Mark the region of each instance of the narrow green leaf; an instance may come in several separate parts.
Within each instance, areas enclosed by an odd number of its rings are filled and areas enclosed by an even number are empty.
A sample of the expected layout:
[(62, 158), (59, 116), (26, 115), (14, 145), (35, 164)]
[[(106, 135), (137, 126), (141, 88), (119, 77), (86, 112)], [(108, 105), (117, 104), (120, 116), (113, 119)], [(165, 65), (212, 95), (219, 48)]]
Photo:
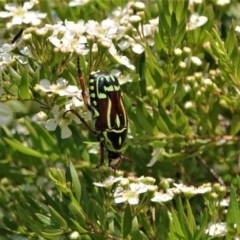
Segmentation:
[(181, 227), (181, 225), (179, 221), (179, 218), (174, 209), (172, 209), (172, 212), (171, 210), (173, 220), (172, 224), (174, 227), (174, 232), (175, 236), (179, 237), (179, 239), (186, 239), (186, 236), (185, 236)]
[(80, 202), (81, 194), (81, 187), (77, 172), (76, 171), (76, 170), (71, 162), (70, 163), (70, 170), (72, 181), (72, 185), (73, 191), (75, 195), (77, 201)]
[(29, 77), (28, 68), (25, 68), (24, 72), (21, 76), (21, 80), (19, 88), (19, 94), (20, 98), (24, 100), (26, 99), (30, 99), (29, 84)]
[(102, 230), (106, 227), (106, 221), (107, 223), (106, 217), (106, 213), (102, 207), (100, 206), (98, 202), (93, 199), (90, 199), (89, 204), (92, 209), (93, 210), (91, 216), (92, 214), (92, 219), (95, 223), (96, 225), (97, 223)]
[[(171, 18), (171, 36), (173, 37), (177, 36), (178, 30), (178, 24), (177, 22), (175, 13), (172, 13)], [(174, 46), (174, 48), (176, 48), (179, 46)]]
[(170, 132), (174, 132), (177, 130), (175, 130), (176, 128), (172, 120), (166, 112), (166, 111), (162, 105), (160, 101), (158, 103), (158, 108), (159, 114), (167, 126)]
[(46, 228), (42, 230), (41, 233), (42, 236), (47, 239), (55, 239), (63, 234), (63, 230), (59, 229), (50, 228)]
[(53, 207), (49, 206), (48, 206), (50, 214), (51, 214), (51, 218), (52, 224), (53, 224), (57, 227), (60, 228), (65, 229), (67, 228), (67, 224), (65, 220), (63, 218)]
[(240, 128), (240, 116), (237, 114), (236, 114), (232, 116), (231, 127), (231, 135), (233, 136), (235, 135), (239, 132)]
[(34, 214), (37, 216), (37, 217), (44, 225), (51, 226), (51, 221), (50, 217), (48, 217), (39, 213)]
[(155, 124), (159, 131), (167, 135), (171, 134), (170, 133), (170, 132), (167, 125), (162, 118), (161, 115), (158, 114), (160, 113), (155, 110), (153, 110), (153, 117), (155, 121), (156, 119)]
[(187, 12), (188, 8), (188, 1), (178, 1), (177, 5), (175, 9), (176, 18), (178, 23), (183, 22), (181, 21), (186, 21)]
[(73, 227), (72, 226), (73, 230), (79, 231), (78, 232), (81, 234), (83, 234), (88, 232), (88, 230), (84, 229), (79, 223), (78, 221), (71, 218), (70, 219), (69, 217), (68, 222), (70, 222), (70, 223)]
[(24, 191), (21, 192), (21, 193), (23, 197), (24, 197), (26, 202), (31, 206), (31, 210), (36, 212), (39, 211), (39, 213), (42, 209), (43, 205), (41, 207), (38, 202), (28, 195), (30, 194)]
[(233, 52), (236, 40), (234, 31), (233, 27), (232, 27), (229, 32), (225, 42), (225, 46), (228, 54), (230, 56), (232, 53)]
[(192, 212), (191, 205), (190, 206), (188, 199), (186, 203), (187, 214), (187, 218), (190, 234), (191, 232), (191, 236), (194, 236), (194, 234), (196, 231), (196, 224), (195, 219)]
[(9, 66), (9, 71), (11, 78), (10, 77), (11, 82), (15, 83), (16, 85), (20, 85), (19, 84), (21, 80), (21, 75), (20, 77), (19, 73), (16, 72), (13, 68)]
[(138, 105), (136, 109), (136, 115), (138, 119), (138, 123), (142, 128), (143, 129), (150, 134), (151, 132), (152, 134), (152, 127), (151, 122), (149, 118), (151, 118), (151, 117), (149, 113), (146, 109), (143, 103), (140, 99), (137, 99), (137, 105)]
[(185, 214), (184, 209), (181, 198), (179, 197), (176, 198), (177, 204), (177, 214), (179, 222), (181, 226), (182, 232), (183, 230), (185, 237), (187, 234), (187, 232), (185, 222), (185, 216), (186, 218)]
[(22, 144), (23, 143), (17, 140), (11, 140), (7, 138), (3, 138), (8, 144), (16, 150), (17, 150), (25, 154), (36, 157), (41, 158), (48, 158), (48, 156), (44, 154), (40, 154), (42, 153), (36, 151), (31, 148), (27, 147)]
[(201, 215), (200, 227), (197, 232), (195, 232), (196, 237), (195, 235), (194, 239), (197, 240), (202, 240), (204, 236), (205, 237), (207, 234), (205, 232), (207, 227), (208, 221), (208, 216), (209, 214), (207, 210), (205, 209), (204, 209), (202, 217)]
[(189, 125), (188, 120), (182, 110), (178, 105), (175, 105), (175, 111), (176, 117), (175, 115), (177, 126), (178, 126), (178, 130), (181, 131), (182, 134), (187, 135), (191, 135), (192, 133), (192, 132)]
[(139, 226), (137, 217), (134, 217), (132, 221), (132, 226), (131, 235), (132, 239), (141, 239), (141, 236)]
[(128, 203), (127, 205), (124, 213), (123, 224), (122, 234), (123, 232), (123, 238), (127, 238), (127, 237), (131, 231), (132, 227), (132, 216), (131, 207)]
[(240, 232), (240, 212), (237, 198), (235, 190), (233, 186), (231, 186), (230, 195), (230, 202), (227, 215), (227, 223), (232, 224), (236, 224), (237, 231)]
[(66, 199), (64, 199), (64, 204), (66, 205), (69, 210), (71, 215), (75, 218), (75, 220), (79, 222), (80, 225), (84, 228), (86, 225), (86, 219), (82, 210), (79, 205), (75, 202), (69, 199), (64, 198)]

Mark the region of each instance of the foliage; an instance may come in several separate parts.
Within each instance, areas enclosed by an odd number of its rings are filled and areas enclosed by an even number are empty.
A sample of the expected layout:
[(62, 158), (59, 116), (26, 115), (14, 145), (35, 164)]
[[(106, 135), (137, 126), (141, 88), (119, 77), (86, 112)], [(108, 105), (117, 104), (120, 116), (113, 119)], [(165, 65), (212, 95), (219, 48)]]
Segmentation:
[[(240, 69), (239, 42), (239, 1), (199, 1), (165, 0), (134, 2), (123, 0), (50, 1), (40, 0), (12, 6), (7, 2), (0, 2), (1, 36), (0, 60), (1, 65), (0, 98), (0, 239), (16, 239), (21, 236), (25, 239), (204, 239), (239, 239), (240, 233), (239, 195), (240, 184), (239, 177), (239, 90)], [(98, 169), (93, 169), (99, 162), (98, 140), (70, 112), (65, 116), (66, 110), (75, 109), (91, 124), (91, 117), (81, 98), (77, 72), (77, 59), (78, 55), (86, 83), (91, 72), (100, 69), (116, 74), (119, 79), (130, 124), (130, 129), (124, 155), (132, 159), (133, 163), (123, 160), (117, 172), (104, 166)], [(23, 28), (22, 36), (14, 37)], [(21, 17), (15, 18), (21, 8)]]

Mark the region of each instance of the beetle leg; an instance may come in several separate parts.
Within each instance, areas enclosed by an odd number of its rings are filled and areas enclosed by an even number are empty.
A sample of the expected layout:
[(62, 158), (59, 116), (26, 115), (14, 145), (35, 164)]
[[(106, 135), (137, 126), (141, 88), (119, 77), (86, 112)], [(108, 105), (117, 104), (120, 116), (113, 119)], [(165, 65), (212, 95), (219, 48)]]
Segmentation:
[(90, 111), (91, 111), (91, 107), (89, 103), (88, 102), (87, 95), (85, 89), (85, 85), (83, 76), (80, 66), (80, 60), (78, 56), (77, 61), (77, 65), (78, 77), (82, 92), (81, 90), (81, 94), (85, 105), (88, 109)]
[(123, 159), (128, 161), (131, 162), (135, 162), (133, 160), (129, 158), (122, 155), (119, 157), (119, 158), (118, 162), (115, 164), (111, 164), (112, 160), (113, 159), (109, 159), (109, 167), (111, 167), (115, 172), (122, 161)]
[(92, 134), (96, 135), (98, 133), (90, 127), (85, 120), (77, 111), (73, 110), (69, 110), (67, 111), (63, 114), (63, 118), (65, 118), (65, 117), (67, 113), (67, 112), (71, 112), (77, 116), (84, 125)]

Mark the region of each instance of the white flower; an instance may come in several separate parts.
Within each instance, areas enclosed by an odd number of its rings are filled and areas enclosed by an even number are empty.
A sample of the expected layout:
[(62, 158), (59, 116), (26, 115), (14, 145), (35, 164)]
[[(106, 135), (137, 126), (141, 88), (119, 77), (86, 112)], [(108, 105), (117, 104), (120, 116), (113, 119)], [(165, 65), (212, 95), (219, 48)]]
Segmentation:
[(169, 201), (173, 199), (174, 195), (170, 193), (167, 193), (155, 192), (155, 194), (153, 198), (152, 197), (151, 201), (156, 202), (165, 202)]
[(115, 203), (121, 203), (126, 201), (131, 205), (135, 205), (139, 203), (138, 192), (136, 191), (132, 191), (130, 190), (124, 191), (124, 189), (120, 187), (118, 188), (117, 188), (114, 194), (115, 200), (114, 198)]
[[(132, 205), (137, 204), (139, 203), (139, 199), (138, 195), (142, 193), (144, 193), (148, 191), (152, 191), (152, 192), (157, 190), (157, 186), (148, 184), (145, 184), (141, 182), (136, 183), (136, 182), (129, 184), (129, 188), (128, 190), (124, 190), (124, 188), (120, 187), (117, 188), (114, 194), (115, 199), (115, 203), (121, 203), (127, 201), (128, 201), (128, 203)], [(126, 183), (125, 186), (128, 186), (128, 183)], [(140, 178), (139, 181), (141, 180)], [(121, 185), (123, 186), (122, 183)]]
[(11, 123), (13, 119), (13, 113), (11, 108), (6, 104), (0, 103), (0, 125), (7, 125)]
[(174, 53), (176, 56), (180, 56), (182, 54), (182, 50), (180, 48), (176, 48), (175, 50), (174, 48)]
[(7, 28), (11, 28), (13, 25), (30, 24), (30, 23), (35, 26), (39, 25), (41, 23), (41, 19), (45, 18), (47, 15), (46, 13), (42, 13), (34, 11), (27, 11), (32, 8), (34, 4), (33, 2), (24, 2), (23, 6), (17, 5), (13, 3), (9, 3), (5, 5), (5, 9), (8, 11), (1, 11), (0, 14), (0, 18), (7, 18), (12, 17), (12, 20), (7, 23)]
[(66, 110), (62, 109), (60, 111), (60, 109), (58, 105), (55, 105), (52, 110), (53, 118), (47, 120), (45, 124), (46, 129), (50, 131), (54, 131), (58, 125), (60, 126), (61, 130), (61, 137), (62, 139), (70, 137), (72, 134), (72, 133), (68, 126), (72, 121), (73, 119), (77, 124), (81, 123), (80, 121), (75, 114), (67, 114), (64, 119), (63, 116)]
[(144, 52), (145, 48), (140, 44), (134, 44), (134, 46), (132, 48), (133, 52), (134, 52), (138, 54), (140, 54)]
[(70, 235), (69, 233), (69, 239), (79, 239), (80, 235), (77, 231), (73, 231)]
[(202, 62), (198, 57), (192, 56), (191, 59), (192, 63), (193, 63), (198, 66), (199, 66), (203, 63)]
[(187, 101), (184, 105), (185, 110), (186, 109), (189, 109), (194, 107), (194, 103), (191, 101)]
[(69, 6), (72, 7), (78, 6), (82, 6), (88, 3), (89, 2), (91, 1), (89, 0), (73, 0), (69, 2)]
[(119, 42), (118, 45), (118, 46), (120, 49), (122, 51), (126, 49), (130, 46), (130, 42), (127, 40), (123, 40)]
[(139, 10), (144, 10), (145, 8), (145, 4), (141, 2), (136, 2), (133, 4), (135, 5), (133, 6)]
[(216, 236), (220, 237), (221, 236), (225, 236), (227, 233), (227, 224), (224, 222), (220, 222), (222, 223), (214, 223), (216, 224), (211, 223), (208, 228), (207, 228), (205, 232), (210, 236)]
[(230, 4), (230, 0), (216, 0), (216, 4), (222, 6), (229, 4)]
[(135, 70), (135, 66), (131, 64), (129, 60), (126, 56), (122, 56), (118, 55), (117, 51), (113, 44), (112, 45), (109, 49), (109, 53), (115, 58), (117, 62), (121, 64), (126, 66), (127, 67), (132, 70)]
[(6, 43), (1, 46), (3, 47), (0, 47), (0, 59), (2, 62), (2, 64), (7, 64), (12, 62), (13, 61), (14, 61), (13, 57), (11, 53), (11, 52), (15, 47), (16, 46), (12, 45)]
[(239, 25), (235, 27), (235, 30), (239, 35), (240, 31), (240, 26)]
[(204, 1), (202, 0), (190, 0), (189, 2), (189, 6), (195, 5), (193, 4), (195, 3), (196, 4), (200, 4)]
[(99, 187), (103, 187), (107, 188), (111, 186), (115, 183), (122, 180), (124, 178), (122, 177), (115, 177), (111, 176), (109, 177), (102, 182), (93, 182), (94, 185)]
[(197, 188), (193, 186), (187, 186), (183, 184), (181, 184), (173, 183), (174, 186), (183, 193), (189, 195), (204, 194), (211, 191), (211, 187), (209, 186), (202, 186), (198, 188)]
[(56, 84), (51, 84), (49, 80), (48, 79), (44, 79), (40, 80), (39, 85), (36, 85), (36, 88), (39, 89), (44, 92), (49, 92), (57, 94), (61, 96), (76, 96), (79, 92), (79, 90), (77, 86), (72, 85), (68, 85), (67, 86), (68, 82), (66, 79), (60, 78), (56, 81)]
[(188, 67), (187, 66), (186, 62), (180, 61), (179, 63), (179, 67), (184, 69), (184, 68)]
[(188, 31), (193, 30), (205, 24), (208, 20), (208, 18), (204, 16), (199, 16), (199, 14), (198, 13), (194, 13), (190, 16), (190, 20), (187, 24), (186, 29)]
[(210, 78), (207, 78), (203, 79), (203, 84), (208, 85), (212, 85), (213, 83), (211, 79)]
[(129, 17), (129, 22), (133, 23), (137, 23), (142, 21), (142, 18), (138, 15), (133, 15)]
[(68, 52), (75, 52), (82, 55), (87, 55), (89, 51), (89, 50), (87, 47), (87, 41), (86, 37), (82, 35), (79, 37), (77, 37), (78, 33), (73, 31), (74, 30), (66, 30), (64, 36), (60, 39), (56, 36), (53, 35), (48, 38), (51, 43), (63, 52), (65, 53)]
[(47, 118), (47, 114), (42, 111), (38, 112), (37, 114), (33, 115), (31, 119), (33, 120), (31, 121), (38, 123), (38, 124), (45, 123), (45, 122)]
[(230, 199), (229, 198), (225, 198), (221, 200), (219, 204), (219, 206), (224, 207), (228, 207), (230, 202)]

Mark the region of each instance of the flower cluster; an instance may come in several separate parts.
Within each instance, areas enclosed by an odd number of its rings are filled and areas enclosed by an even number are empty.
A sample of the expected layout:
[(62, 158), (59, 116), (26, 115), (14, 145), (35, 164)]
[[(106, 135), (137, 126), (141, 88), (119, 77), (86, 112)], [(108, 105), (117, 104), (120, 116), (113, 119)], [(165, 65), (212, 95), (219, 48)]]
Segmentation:
[[(151, 177), (145, 177), (143, 176), (139, 178), (131, 178), (115, 177), (111, 176), (102, 182), (93, 182), (94, 185), (99, 187), (110, 188), (114, 183), (118, 183), (117, 184), (113, 197), (116, 204), (124, 202), (128, 202), (129, 204), (134, 205), (139, 204), (139, 198), (141, 194), (147, 194), (152, 202), (157, 202), (161, 203), (169, 201), (173, 199), (175, 195), (183, 194), (186, 197), (190, 197), (194, 196), (198, 194), (204, 194), (208, 193), (212, 191), (212, 185), (206, 184), (197, 188), (193, 186), (187, 186), (183, 184), (178, 184), (174, 183), (172, 188), (168, 187), (165, 191), (161, 190), (159, 191), (157, 185), (154, 185), (155, 179)], [(172, 184), (172, 179), (164, 179), (170, 184), (168, 185)]]
[(7, 25), (6, 23), (6, 27), (10, 29), (12, 27), (15, 25), (28, 24), (32, 24), (30, 25), (36, 26), (40, 25), (42, 19), (44, 19), (47, 15), (46, 13), (42, 13), (37, 11), (28, 11), (33, 8), (34, 4), (33, 2), (24, 2), (23, 6), (15, 4), (16, 3), (9, 3), (5, 4), (5, 10), (8, 10), (6, 11), (0, 11), (0, 18), (11, 18), (11, 21), (8, 21)]

